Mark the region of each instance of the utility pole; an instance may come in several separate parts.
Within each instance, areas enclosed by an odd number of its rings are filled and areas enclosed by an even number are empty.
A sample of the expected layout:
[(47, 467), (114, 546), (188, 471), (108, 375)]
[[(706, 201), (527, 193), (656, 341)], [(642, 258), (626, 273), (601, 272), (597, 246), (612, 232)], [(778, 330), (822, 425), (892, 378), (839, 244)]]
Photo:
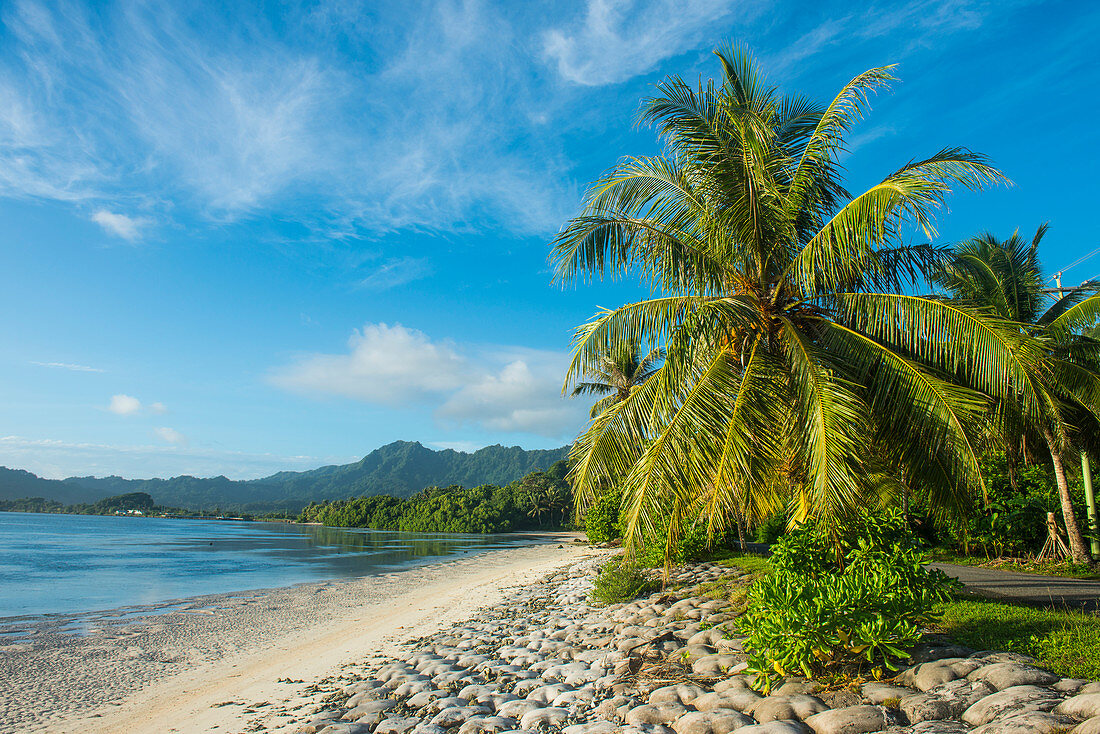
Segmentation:
[(1090, 460), (1086, 451), (1081, 452), (1083, 480), (1087, 511), (1087, 523), (1090, 537), (1091, 553), (1094, 559), (1100, 558), (1100, 526), (1098, 526), (1096, 499), (1092, 479)]

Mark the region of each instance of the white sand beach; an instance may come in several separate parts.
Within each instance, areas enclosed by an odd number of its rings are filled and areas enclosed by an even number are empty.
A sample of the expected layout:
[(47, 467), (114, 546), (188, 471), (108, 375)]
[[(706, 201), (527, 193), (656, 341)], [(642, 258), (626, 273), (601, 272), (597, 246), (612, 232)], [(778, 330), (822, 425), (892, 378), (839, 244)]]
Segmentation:
[(0, 675), (4, 687), (0, 732), (238, 732), (278, 726), (293, 718), (293, 708), (309, 701), (315, 683), (381, 654), (398, 642), (427, 635), (452, 622), (466, 620), (476, 608), (492, 605), (503, 589), (525, 583), (592, 552), (585, 546), (573, 544), (573, 534), (561, 534), (551, 542), (488, 552), (378, 576), (234, 594), (206, 596), (145, 607), (85, 615), (61, 615), (26, 622), (26, 636), (0, 644)]

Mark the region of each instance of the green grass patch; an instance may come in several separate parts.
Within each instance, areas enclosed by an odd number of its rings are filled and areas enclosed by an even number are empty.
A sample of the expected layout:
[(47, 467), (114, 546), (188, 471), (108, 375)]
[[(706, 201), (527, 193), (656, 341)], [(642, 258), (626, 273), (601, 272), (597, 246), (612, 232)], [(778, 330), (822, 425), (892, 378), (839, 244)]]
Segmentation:
[(967, 598), (938, 605), (936, 610), (944, 614), (937, 628), (957, 641), (977, 650), (989, 649), (1021, 653), (1035, 658), (1041, 666), (1064, 677), (1099, 679), (1100, 672), (1100, 617), (1079, 611), (1041, 609), (1003, 603), (990, 600)]
[(935, 551), (932, 559), (939, 562), (1032, 574), (1084, 579), (1100, 579), (1100, 574), (1095, 567), (1087, 564), (1078, 564), (1068, 560), (1056, 562), (1038, 561), (1033, 558), (1018, 558), (1004, 557), (992, 559), (978, 556), (963, 556), (943, 551)]
[(719, 565), (738, 568), (755, 576), (771, 572), (772, 566), (769, 559), (758, 555), (740, 554), (736, 554), (715, 562)]
[(603, 566), (594, 581), (592, 596), (593, 600), (606, 604), (626, 602), (644, 594), (652, 593), (660, 588), (660, 582), (636, 566), (626, 563), (621, 559), (613, 559)]

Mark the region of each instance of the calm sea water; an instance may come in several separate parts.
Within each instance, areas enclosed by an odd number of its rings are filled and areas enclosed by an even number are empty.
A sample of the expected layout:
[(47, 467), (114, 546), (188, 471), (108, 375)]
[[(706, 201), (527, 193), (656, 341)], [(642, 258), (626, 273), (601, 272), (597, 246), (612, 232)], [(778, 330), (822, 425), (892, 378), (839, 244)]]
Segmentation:
[(292, 585), (297, 583), (362, 576), (401, 569), (447, 557), (530, 543), (535, 536), (518, 534), (496, 535), (419, 534), (268, 523), (17, 513), (0, 512), (0, 617), (107, 609), (199, 595)]

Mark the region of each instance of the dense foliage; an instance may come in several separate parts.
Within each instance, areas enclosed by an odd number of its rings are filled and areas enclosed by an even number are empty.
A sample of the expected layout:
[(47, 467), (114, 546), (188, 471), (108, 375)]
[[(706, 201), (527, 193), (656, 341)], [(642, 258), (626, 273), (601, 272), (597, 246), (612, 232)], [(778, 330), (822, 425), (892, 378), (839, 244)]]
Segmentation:
[(39, 497), (8, 500), (0, 500), (0, 511), (63, 514), (109, 515), (124, 514), (157, 515), (170, 514), (175, 515), (186, 514), (187, 511), (155, 505), (151, 496), (145, 493), (137, 492), (108, 497), (93, 503), (64, 504), (60, 502)]
[(809, 522), (782, 537), (773, 548), (773, 573), (755, 582), (750, 595), (750, 607), (738, 623), (749, 636), (744, 644), (751, 671), (758, 674), (757, 684), (768, 689), (776, 679), (792, 675), (819, 676), (852, 667), (881, 676), (882, 668), (897, 669), (892, 661), (908, 657), (905, 647), (919, 641), (922, 627), (935, 620), (934, 605), (949, 598), (953, 582), (940, 571), (925, 568), (926, 556), (900, 512), (880, 515), (865, 515), (847, 524), (839, 536), (827, 533), (820, 523)]
[(459, 486), (429, 487), (406, 499), (383, 495), (377, 495), (308, 505), (297, 518), (302, 522), (318, 522), (328, 526), (355, 527), (416, 532), (494, 533), (528, 529), (559, 529), (568, 526), (573, 503), (572, 495), (564, 478), (567, 468), (563, 460), (545, 472), (534, 472), (506, 486), (485, 485), (469, 488)]

